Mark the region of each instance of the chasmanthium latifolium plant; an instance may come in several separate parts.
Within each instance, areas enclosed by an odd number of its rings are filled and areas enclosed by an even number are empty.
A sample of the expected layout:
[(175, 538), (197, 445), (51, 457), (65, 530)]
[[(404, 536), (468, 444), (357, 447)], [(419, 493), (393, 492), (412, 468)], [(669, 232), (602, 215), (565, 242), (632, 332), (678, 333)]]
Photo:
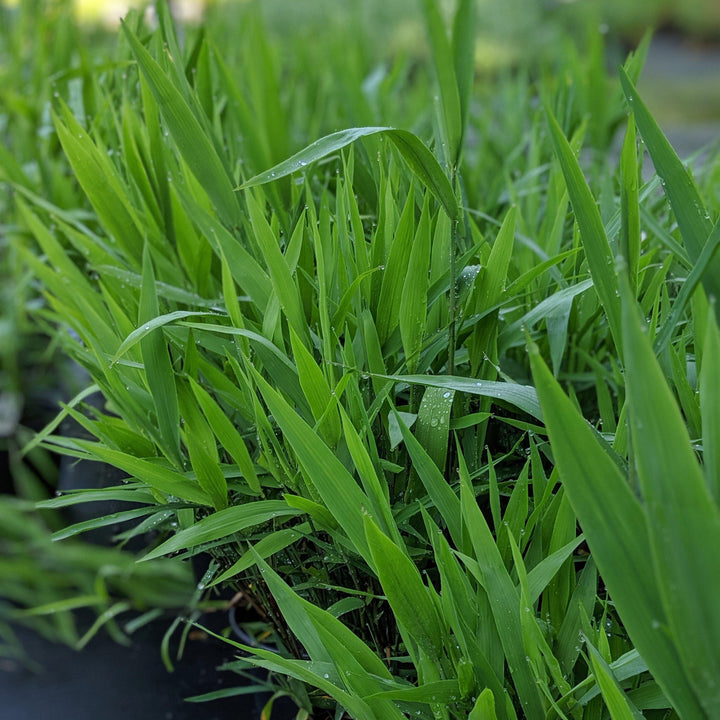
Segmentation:
[[(114, 64), (87, 79), (82, 97), (61, 91), (51, 104), (54, 129), (90, 211), (79, 216), (16, 184), (17, 240), (48, 301), (41, 316), (70, 330), (63, 344), (107, 399), (104, 412), (87, 409), (83, 392), (63, 408), (96, 438), (89, 442), (41, 432), (36, 444), (119, 467), (129, 479), (105, 492), (115, 500), (142, 503), (118, 517), (135, 522), (125, 537), (153, 528), (163, 534), (140, 560), (209, 553), (214, 560), (203, 583), (239, 590), (264, 612), (280, 652), (242, 646), (250, 663), (270, 669), (305, 714), (322, 705), (355, 718), (577, 718), (712, 718), (717, 709), (713, 554), (690, 533), (697, 521), (708, 538), (717, 534), (716, 386), (717, 326), (707, 298), (716, 296), (714, 201), (699, 192), (635, 90), (648, 40), (615, 77), (606, 75), (600, 35), (588, 60), (575, 51), (539, 72), (475, 84), (476, 5), (458, 1), (448, 25), (436, 1), (424, 0), (414, 12), (425, 27), (431, 63), (411, 71), (401, 57), (372, 76), (361, 62), (279, 65), (280, 44), (264, 31), (257, 6), (241, 9), (238, 24), (212, 22), (180, 43), (166, 5), (158, 5), (158, 28), (150, 32), (133, 13), (124, 22)], [(619, 164), (606, 157), (606, 144), (629, 108), (631, 112)], [(644, 183), (639, 168), (636, 127), (659, 175)], [(344, 29), (348, 58), (362, 58), (363, 35)], [(82, 493), (44, 503), (45, 507), (84, 501)], [(581, 146), (596, 143), (588, 166)], [(284, 55), (304, 57), (288, 40)]]

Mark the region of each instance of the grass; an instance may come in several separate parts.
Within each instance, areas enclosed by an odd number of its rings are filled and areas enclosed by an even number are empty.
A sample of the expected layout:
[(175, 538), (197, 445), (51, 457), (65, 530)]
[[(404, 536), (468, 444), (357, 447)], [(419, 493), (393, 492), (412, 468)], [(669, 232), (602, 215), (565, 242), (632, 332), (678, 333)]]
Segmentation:
[[(568, 39), (555, 57), (475, 82), (476, 6), (469, 0), (458, 2), (447, 24), (436, 1), (424, 0), (411, 16), (427, 33), (428, 58), (400, 54), (371, 66), (363, 34), (346, 29), (313, 45), (268, 34), (258, 6), (215, 8), (207, 23), (179, 39), (166, 6), (158, 5), (158, 27), (150, 30), (135, 12), (126, 17), (110, 63), (88, 60), (46, 90), (51, 147), (27, 150), (57, 168), (52, 183), (18, 174), (9, 158), (0, 157), (4, 179), (14, 188), (9, 241), (45, 302), (32, 315), (44, 328), (55, 328), (63, 352), (87, 369), (106, 401), (100, 410), (85, 406), (80, 395), (61, 410), (90, 432), (91, 441), (62, 437), (51, 425), (33, 441), (36, 448), (114, 465), (130, 480), (104, 494), (136, 504), (120, 518), (162, 533), (138, 558), (145, 571), (164, 558), (209, 552), (215, 561), (204, 584), (240, 591), (262, 610), (280, 645), (280, 653), (234, 644), (249, 654), (236, 667), (265, 666), (298, 704), (298, 718), (323, 709), (355, 718), (709, 719), (717, 715), (716, 569), (711, 540), (718, 531), (717, 386), (713, 372), (720, 346), (714, 308), (717, 198), (710, 191), (716, 160), (698, 169), (698, 183), (672, 150), (636, 90), (648, 38), (616, 74), (605, 71), (603, 35), (590, 33), (592, 52), (583, 55)], [(644, 183), (637, 135), (646, 146), (658, 175)], [(40, 503), (47, 510), (86, 501), (78, 492)], [(101, 524), (100, 520), (56, 530), (57, 541)], [(619, 160), (609, 153), (617, 133), (626, 134)]]

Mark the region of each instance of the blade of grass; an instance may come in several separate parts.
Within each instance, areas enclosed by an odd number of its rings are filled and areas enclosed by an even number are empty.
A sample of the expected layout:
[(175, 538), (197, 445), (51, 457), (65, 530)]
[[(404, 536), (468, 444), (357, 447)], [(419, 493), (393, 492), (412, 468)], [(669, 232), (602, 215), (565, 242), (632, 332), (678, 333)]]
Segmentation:
[(716, 371), (720, 364), (720, 336), (714, 314), (708, 311), (707, 328), (705, 332), (700, 379), (700, 401), (703, 441), (703, 453), (705, 477), (707, 486), (717, 506), (720, 502), (720, 444), (714, 440), (720, 436), (720, 377)]
[(295, 410), (260, 376), (256, 375), (256, 381), (267, 405), (305, 471), (306, 481), (312, 484), (335, 519), (346, 532), (359, 554), (372, 563), (363, 528), (363, 508), (370, 509), (370, 501), (332, 451), (318, 436), (313, 429), (298, 416)]
[(607, 317), (616, 347), (621, 348), (621, 334), (619, 288), (615, 273), (613, 256), (598, 208), (573, 151), (552, 112), (548, 106), (547, 113), (553, 145), (565, 179), (571, 203), (579, 229), (592, 280)]
[(291, 157), (268, 170), (248, 180), (240, 186), (241, 190), (274, 181), (303, 169), (309, 164), (325, 157), (349, 145), (360, 138), (379, 134), (387, 136), (391, 140), (413, 172), (433, 194), (441, 204), (450, 218), (455, 219), (458, 215), (458, 205), (451, 185), (434, 156), (416, 135), (408, 131), (385, 127), (363, 127), (344, 130), (326, 136), (316, 141)]
[(261, 524), (277, 518), (298, 516), (299, 510), (289, 507), (283, 500), (262, 500), (223, 509), (196, 522), (192, 525), (178, 532), (169, 539), (143, 556), (140, 560), (145, 561), (205, 543), (231, 537), (235, 533)]
[(688, 718), (703, 718), (704, 714), (689, 683), (673, 641), (658, 629), (667, 622), (665, 612), (660, 599), (660, 588), (647, 558), (652, 557), (646, 510), (633, 494), (617, 466), (598, 443), (590, 427), (578, 412), (574, 404), (564, 394), (540, 358), (537, 346), (531, 345), (530, 350), (533, 375), (543, 409), (551, 444), (564, 486), (601, 573), (632, 640), (648, 663), (652, 673), (678, 710)]
[(215, 148), (180, 92), (127, 25), (123, 24), (123, 30), (141, 71), (150, 88), (170, 132), (182, 156), (203, 188), (207, 191), (222, 221), (231, 226), (238, 225), (240, 221), (240, 208), (234, 193), (231, 180)]
[(462, 130), (462, 112), (454, 61), (460, 56), (453, 57), (453, 49), (459, 53), (465, 49), (460, 42), (455, 48), (451, 48), (444, 22), (437, 0), (422, 0), (422, 8), (425, 21), (425, 26), (430, 42), (441, 102), (442, 116), (442, 142), (446, 147), (446, 154), (449, 164), (455, 165), (461, 144)]
[[(629, 105), (633, 112), (637, 126), (647, 147), (657, 173), (662, 179), (664, 189), (674, 213), (690, 259), (693, 263), (697, 262), (712, 230), (713, 224), (707, 209), (697, 189), (690, 173), (684, 166), (638, 94), (637, 90), (625, 71), (620, 68), (620, 80)], [(710, 264), (708, 273), (703, 277), (703, 284), (709, 296), (720, 297), (720, 258), (715, 258)]]
[(495, 623), (522, 708), (527, 717), (543, 717), (544, 711), (540, 693), (527, 660), (522, 632), (519, 594), (506, 568), (495, 541), (476, 500), (462, 454), (458, 456), (460, 467), (462, 519), (467, 530), (474, 553), (483, 575), (485, 589), (489, 599)]
[(119, 468), (158, 491), (170, 496), (174, 496), (188, 502), (207, 506), (211, 505), (210, 499), (205, 491), (201, 489), (197, 483), (172, 470), (166, 466), (105, 447), (100, 444), (76, 439), (75, 444), (101, 461)]
[(621, 230), (619, 248), (621, 254), (627, 262), (631, 286), (635, 292), (637, 288), (640, 250), (640, 228), (637, 149), (636, 132), (634, 118), (630, 116), (621, 152), (622, 183), (621, 188)]
[(428, 276), (431, 246), (429, 196), (426, 196), (421, 216), (410, 251), (405, 278), (400, 297), (398, 319), (408, 372), (413, 373), (417, 367), (426, 323), (427, 311)]
[[(173, 366), (162, 328), (159, 327), (145, 334), (139, 342), (144, 365), (147, 384), (153, 399), (160, 433), (165, 445), (165, 451), (177, 467), (182, 467), (179, 426), (180, 420), (177, 391)], [(138, 312), (138, 322), (140, 326), (157, 318), (159, 314), (159, 308), (155, 283), (155, 277), (148, 244), (143, 251), (143, 279)]]
[(436, 661), (442, 656), (443, 638), (441, 630), (441, 622), (433, 602), (416, 566), (404, 552), (378, 528), (369, 515), (365, 514), (363, 518), (367, 541), (375, 564), (381, 585), (395, 616), (429, 657)]
[(632, 439), (638, 475), (646, 503), (651, 547), (661, 599), (666, 612), (665, 617), (689, 680), (709, 718), (720, 713), (720, 695), (717, 680), (720, 675), (720, 658), (716, 651), (720, 638), (720, 623), (715, 599), (720, 591), (720, 557), (712, 549), (720, 544), (720, 513), (713, 501), (692, 447), (684, 419), (666, 382), (647, 335), (639, 321), (637, 307), (624, 286), (623, 330), (627, 368), (627, 392)]
[(494, 398), (511, 404), (538, 419), (543, 419), (535, 388), (528, 386), (506, 382), (482, 381), (471, 378), (457, 376), (429, 375), (385, 375), (371, 372), (371, 376), (401, 383), (415, 384), (427, 387), (436, 387), (448, 391), (456, 391), (478, 396)]

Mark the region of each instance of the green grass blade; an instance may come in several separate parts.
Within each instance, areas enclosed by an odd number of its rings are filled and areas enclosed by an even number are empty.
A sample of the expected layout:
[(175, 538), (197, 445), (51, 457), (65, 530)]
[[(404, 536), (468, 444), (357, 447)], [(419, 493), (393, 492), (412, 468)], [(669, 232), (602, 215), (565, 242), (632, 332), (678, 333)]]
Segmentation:
[(639, 320), (637, 308), (625, 288), (623, 318), (630, 425), (638, 475), (646, 503), (652, 553), (667, 622), (682, 660), (685, 672), (709, 718), (720, 714), (720, 693), (717, 680), (720, 676), (720, 616), (717, 612), (717, 598), (720, 591), (720, 556), (715, 550), (720, 544), (720, 513), (711, 496), (691, 445), (684, 418), (666, 382), (647, 335)]
[(335, 699), (341, 707), (347, 710), (355, 720), (377, 720), (377, 716), (372, 711), (364, 700), (345, 691), (329, 679), (329, 671), (335, 669), (331, 663), (317, 663), (288, 659), (273, 652), (244, 645), (220, 636), (215, 636), (253, 656), (249, 660), (256, 665), (277, 673), (297, 679), (312, 686), (320, 689), (329, 696)]
[(455, 391), (429, 387), (425, 389), (418, 413), (415, 434), (420, 445), (424, 448), (439, 470), (444, 473), (447, 456), (451, 413)]
[(249, 193), (246, 197), (253, 230), (268, 268), (273, 289), (290, 324), (305, 343), (309, 343), (308, 326), (303, 309), (297, 285), (293, 277), (287, 261), (280, 249), (279, 243), (265, 217), (258, 203)]
[(190, 459), (191, 465), (200, 485), (213, 500), (213, 505), (216, 510), (221, 510), (227, 507), (228, 503), (227, 496), (227, 482), (217, 461), (200, 441), (196, 433), (196, 426), (186, 417), (186, 426), (185, 441)]
[(188, 502), (203, 505), (212, 505), (206, 492), (199, 487), (197, 483), (172, 470), (167, 467), (151, 461), (135, 457), (123, 452), (107, 448), (98, 443), (76, 440), (75, 443), (100, 461), (110, 464), (128, 473), (152, 488), (169, 496), (174, 496)]
[(475, 72), (475, 49), (477, 26), (477, 0), (460, 0), (453, 23), (452, 46), (455, 74), (457, 81), (461, 119), (461, 144), (467, 122)]
[(183, 158), (212, 201), (221, 219), (228, 225), (237, 225), (240, 221), (240, 208), (232, 186), (231, 180), (215, 148), (180, 92), (126, 24), (123, 24), (123, 30), (144, 77), (148, 84), (171, 134)]
[[(167, 344), (162, 329), (158, 327), (145, 334), (140, 341), (140, 346), (148, 388), (153, 399), (160, 433), (165, 445), (165, 450), (178, 467), (182, 466), (179, 429), (180, 421), (178, 398), (174, 372)], [(140, 326), (157, 318), (159, 311), (153, 266), (148, 245), (146, 245), (143, 255), (143, 277), (138, 314), (138, 322)]]
[(611, 331), (617, 348), (621, 348), (621, 334), (619, 288), (614, 266), (614, 260), (598, 208), (573, 151), (549, 107), (547, 111), (552, 140), (566, 183), (593, 282), (608, 319)]
[(291, 406), (265, 381), (257, 374), (256, 381), (267, 405), (305, 471), (306, 480), (316, 488), (325, 505), (353, 543), (358, 553), (371, 563), (372, 561), (367, 544), (363, 524), (363, 509), (370, 509), (370, 502), (357, 483), (334, 454), (307, 423), (302, 420)]
[(455, 545), (459, 548), (463, 548), (462, 535), (462, 524), (460, 516), (460, 502), (439, 468), (428, 454), (419, 441), (410, 431), (400, 415), (396, 412), (396, 418), (404, 441), (413, 463), (414, 469), (417, 473), (426, 491), (445, 522)]
[(202, 544), (230, 537), (235, 533), (250, 527), (256, 526), (277, 518), (298, 516), (299, 510), (289, 507), (283, 500), (263, 500), (226, 508), (213, 514), (178, 532), (168, 540), (145, 555), (141, 560), (145, 561)]
[(485, 688), (480, 694), (468, 716), (468, 720), (497, 720), (494, 695), (489, 688)]
[(141, 224), (130, 204), (127, 191), (108, 157), (100, 151), (73, 116), (69, 108), (62, 102), (59, 114), (53, 113), (53, 120), (61, 143), (76, 176), (111, 239), (122, 247), (128, 258), (134, 261), (135, 267), (140, 267), (143, 244), (143, 238), (140, 230)]
[(496, 626), (522, 708), (527, 717), (543, 717), (545, 713), (539, 691), (527, 660), (523, 637), (520, 610), (520, 596), (506, 568), (499, 550), (475, 497), (463, 458), (459, 454), (460, 466), (462, 517), (484, 579), (484, 587), (488, 597)]
[(643, 716), (634, 706), (622, 689), (612, 670), (598, 650), (586, 639), (586, 645), (589, 649), (593, 672), (612, 720), (643, 720)]
[(333, 399), (331, 390), (326, 379), (311, 353), (307, 349), (291, 327), (290, 333), (293, 352), (300, 382), (316, 422), (322, 421), (319, 427), (320, 432), (326, 439), (331, 447), (337, 446), (341, 433), (340, 417), (337, 408), (330, 408)]
[(720, 504), (720, 444), (716, 440), (720, 435), (720, 375), (716, 372), (720, 364), (720, 335), (713, 313), (708, 313), (700, 375), (700, 402), (702, 426), (704, 468), (706, 482), (716, 505)]
[(621, 231), (619, 245), (620, 254), (624, 257), (627, 264), (632, 289), (637, 289), (640, 248), (640, 214), (639, 203), (637, 145), (635, 124), (632, 115), (629, 119), (621, 153), (622, 184), (621, 189)]
[(718, 222), (713, 229), (697, 260), (685, 280), (680, 291), (674, 300), (671, 311), (658, 333), (654, 342), (656, 353), (663, 351), (670, 341), (685, 312), (698, 285), (708, 277), (708, 273), (712, 271), (712, 263), (720, 246), (720, 222)]
[(234, 460), (252, 491), (257, 494), (261, 494), (262, 490), (251, 458), (242, 437), (233, 424), (208, 392), (203, 389), (200, 385), (190, 378), (190, 384), (195, 397), (213, 432), (222, 445)]
[[(430, 42), (441, 102), (442, 114), (442, 142), (447, 144), (447, 158), (450, 164), (455, 164), (460, 147), (462, 134), (462, 113), (453, 53), (443, 19), (437, 0), (422, 0), (422, 6), (426, 29)], [(458, 52), (464, 49), (459, 42), (457, 48)]]
[(307, 522), (294, 527), (277, 529), (260, 539), (224, 572), (215, 578), (208, 587), (221, 584), (233, 577), (244, 572), (257, 563), (257, 555), (264, 559), (283, 550), (305, 536), (310, 530), (310, 526)]
[(399, 544), (402, 542), (394, 520), (390, 504), (388, 487), (387, 483), (381, 483), (369, 453), (346, 411), (340, 404), (339, 407), (345, 440), (366, 494), (372, 504), (371, 507), (382, 530), (391, 536), (393, 540)]
[(154, 506), (147, 507), (135, 508), (131, 510), (121, 511), (100, 517), (73, 524), (53, 533), (52, 539), (56, 541), (72, 537), (81, 533), (110, 525), (114, 525), (136, 519), (146, 515), (150, 515), (156, 511)]
[(274, 167), (248, 180), (239, 187), (242, 189), (262, 185), (287, 176), (304, 168), (311, 163), (321, 159), (347, 146), (361, 138), (379, 134), (384, 135), (393, 142), (410, 168), (415, 174), (440, 202), (449, 216), (454, 220), (458, 215), (459, 209), (452, 187), (435, 157), (416, 135), (408, 131), (385, 127), (363, 127), (344, 130), (323, 137)]
[(542, 419), (542, 414), (535, 387), (506, 382), (484, 381), (459, 376), (425, 375), (393, 375), (371, 374), (372, 376), (403, 383), (414, 384), (427, 387), (434, 387), (449, 391), (455, 391), (477, 396), (493, 398), (511, 404), (538, 419)]
[(683, 716), (692, 719), (704, 717), (671, 639), (658, 630), (666, 621), (658, 584), (648, 558), (652, 557), (647, 515), (645, 509), (633, 494), (617, 466), (597, 441), (591, 428), (564, 393), (540, 358), (538, 349), (532, 345), (530, 353), (533, 375), (545, 417), (545, 421), (561, 479), (599, 569), (633, 642), (646, 660), (654, 676)]
[(388, 255), (385, 264), (375, 316), (378, 337), (381, 343), (385, 342), (398, 323), (400, 304), (415, 232), (415, 196), (414, 189), (411, 185), (409, 193), (393, 234)]
[[(689, 171), (685, 168), (640, 97), (633, 83), (625, 71), (621, 68), (620, 77), (625, 96), (633, 112), (637, 126), (644, 140), (657, 173), (662, 179), (664, 189), (676, 218), (689, 257), (692, 262), (697, 262), (713, 227), (713, 222)], [(707, 274), (703, 278), (703, 284), (709, 296), (720, 297), (720, 257), (716, 257), (710, 264)]]
[(561, 567), (574, 551), (585, 539), (582, 534), (559, 549), (543, 558), (527, 575), (528, 593), (530, 603), (534, 604)]
[(211, 313), (200, 311), (175, 311), (170, 313), (159, 315), (149, 318), (127, 336), (120, 345), (118, 349), (111, 359), (110, 364), (114, 364), (133, 347), (139, 342), (158, 329), (177, 320), (195, 316), (202, 316), (211, 315)]
[(364, 517), (364, 523), (367, 540), (377, 571), (381, 585), (396, 618), (429, 657), (437, 661), (442, 656), (443, 638), (440, 619), (433, 602), (417, 568), (402, 550), (380, 530), (367, 513)]
[(417, 367), (426, 323), (427, 307), (428, 277), (431, 247), (429, 202), (426, 196), (422, 213), (410, 252), (405, 279), (400, 298), (398, 319), (408, 372), (412, 373)]

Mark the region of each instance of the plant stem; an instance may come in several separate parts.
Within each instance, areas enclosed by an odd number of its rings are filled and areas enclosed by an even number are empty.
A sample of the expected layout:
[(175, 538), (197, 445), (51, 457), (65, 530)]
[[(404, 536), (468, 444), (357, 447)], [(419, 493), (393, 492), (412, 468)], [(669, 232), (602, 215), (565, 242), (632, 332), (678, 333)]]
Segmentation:
[[(448, 371), (448, 375), (454, 375), (455, 369), (456, 318), (457, 309), (456, 280), (457, 271), (456, 266), (456, 248), (458, 237), (458, 230), (459, 218), (452, 221), (449, 256), (450, 265), (449, 326)], [(450, 182), (453, 188), (455, 188), (457, 175), (457, 167), (453, 165), (451, 171), (450, 178)]]

